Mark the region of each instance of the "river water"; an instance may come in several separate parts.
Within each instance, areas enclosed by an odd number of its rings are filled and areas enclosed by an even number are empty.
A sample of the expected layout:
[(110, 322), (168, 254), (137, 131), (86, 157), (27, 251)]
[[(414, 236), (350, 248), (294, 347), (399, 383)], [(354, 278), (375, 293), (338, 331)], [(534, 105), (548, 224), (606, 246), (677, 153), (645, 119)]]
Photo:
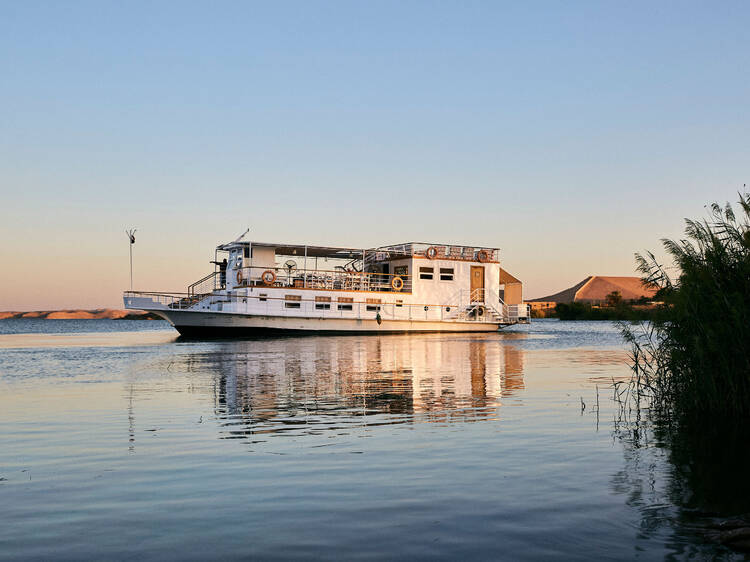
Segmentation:
[(616, 326), (610, 323), (543, 320), (495, 334), (465, 335), (457, 334), (272, 338), (237, 341), (182, 341), (165, 323), (153, 321), (95, 321), (6, 320), (0, 326), (0, 560), (98, 559), (179, 560), (230, 559), (374, 559), (648, 559), (739, 556), (711, 543), (685, 523), (685, 511), (674, 496), (673, 467), (663, 444), (624, 434), (612, 382), (628, 378), (627, 352)]

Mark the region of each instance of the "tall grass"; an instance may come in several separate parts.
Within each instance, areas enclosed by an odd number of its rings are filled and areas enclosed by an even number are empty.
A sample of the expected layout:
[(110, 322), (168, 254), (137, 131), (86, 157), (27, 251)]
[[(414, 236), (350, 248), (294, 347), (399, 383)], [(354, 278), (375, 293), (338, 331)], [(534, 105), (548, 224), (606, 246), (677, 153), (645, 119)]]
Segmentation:
[(650, 252), (636, 257), (644, 282), (655, 285), (659, 289), (656, 298), (664, 302), (650, 324), (644, 325), (637, 334), (632, 327), (624, 328), (623, 333), (631, 344), (634, 378), (627, 392), (637, 399), (648, 397), (653, 408), (667, 413), (696, 418), (704, 415), (750, 418), (750, 195), (741, 193), (737, 211), (729, 203), (722, 207), (715, 203), (710, 206), (708, 218), (700, 221), (686, 219), (685, 239), (661, 241), (674, 263), (676, 274), (673, 279)]

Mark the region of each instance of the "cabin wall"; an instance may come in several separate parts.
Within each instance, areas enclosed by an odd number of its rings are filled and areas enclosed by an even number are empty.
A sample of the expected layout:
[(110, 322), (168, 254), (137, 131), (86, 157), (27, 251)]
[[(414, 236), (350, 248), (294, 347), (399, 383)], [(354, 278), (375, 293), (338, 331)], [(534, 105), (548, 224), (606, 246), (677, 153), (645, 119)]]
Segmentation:
[[(415, 257), (413, 268), (413, 293), (415, 302), (424, 302), (425, 304), (458, 302), (459, 290), (463, 292), (466, 299), (471, 289), (471, 266), (480, 266), (484, 268), (484, 284), (489, 304), (495, 305), (498, 301), (499, 285), (499, 264), (437, 259), (433, 260)], [(433, 276), (432, 280), (420, 279), (420, 268), (433, 268)], [(440, 279), (440, 269), (453, 269), (453, 281), (448, 281)]]
[(509, 305), (514, 305), (523, 303), (522, 294), (522, 283), (506, 283), (505, 286), (504, 298), (504, 302)]
[(260, 278), (262, 271), (266, 269), (272, 269), (276, 267), (276, 261), (275, 248), (271, 247), (252, 247), (252, 257), (249, 264), (246, 264), (253, 267), (252, 274), (252, 278), (256, 279)]

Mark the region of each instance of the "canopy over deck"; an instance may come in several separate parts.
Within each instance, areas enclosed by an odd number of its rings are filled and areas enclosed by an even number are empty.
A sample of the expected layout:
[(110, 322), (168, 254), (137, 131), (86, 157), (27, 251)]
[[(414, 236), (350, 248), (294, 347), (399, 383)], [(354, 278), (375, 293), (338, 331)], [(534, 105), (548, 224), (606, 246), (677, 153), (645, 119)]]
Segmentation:
[(282, 243), (276, 243), (245, 241), (233, 241), (216, 247), (220, 251), (227, 251), (238, 248), (255, 247), (273, 248), (276, 255), (291, 256), (301, 256), (340, 259), (351, 259), (362, 256), (363, 252), (371, 255), (378, 261), (402, 257), (423, 256), (429, 248), (436, 248), (439, 257), (454, 259), (474, 260), (478, 252), (485, 251), (491, 261), (497, 261), (499, 257), (499, 248), (482, 246), (471, 246), (418, 242), (410, 242), (399, 244), (367, 248), (335, 247)]
[(218, 246), (216, 250), (227, 251), (238, 248), (250, 247), (259, 248), (273, 248), (276, 255), (291, 256), (302, 256), (327, 258), (350, 259), (361, 255), (363, 251), (367, 251), (367, 249), (359, 248), (333, 247), (295, 244), (242, 241), (235, 241)]

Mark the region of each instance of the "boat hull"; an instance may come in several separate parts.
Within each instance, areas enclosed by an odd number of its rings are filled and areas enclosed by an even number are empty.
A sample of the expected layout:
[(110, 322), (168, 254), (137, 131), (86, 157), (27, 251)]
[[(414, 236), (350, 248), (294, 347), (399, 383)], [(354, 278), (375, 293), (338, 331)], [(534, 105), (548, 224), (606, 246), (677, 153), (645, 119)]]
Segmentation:
[(288, 317), (206, 312), (198, 311), (158, 310), (151, 310), (165, 319), (185, 337), (236, 337), (248, 335), (304, 334), (389, 333), (464, 332), (494, 332), (501, 328), (504, 324), (485, 322), (390, 320), (382, 320), (379, 324), (376, 319)]

